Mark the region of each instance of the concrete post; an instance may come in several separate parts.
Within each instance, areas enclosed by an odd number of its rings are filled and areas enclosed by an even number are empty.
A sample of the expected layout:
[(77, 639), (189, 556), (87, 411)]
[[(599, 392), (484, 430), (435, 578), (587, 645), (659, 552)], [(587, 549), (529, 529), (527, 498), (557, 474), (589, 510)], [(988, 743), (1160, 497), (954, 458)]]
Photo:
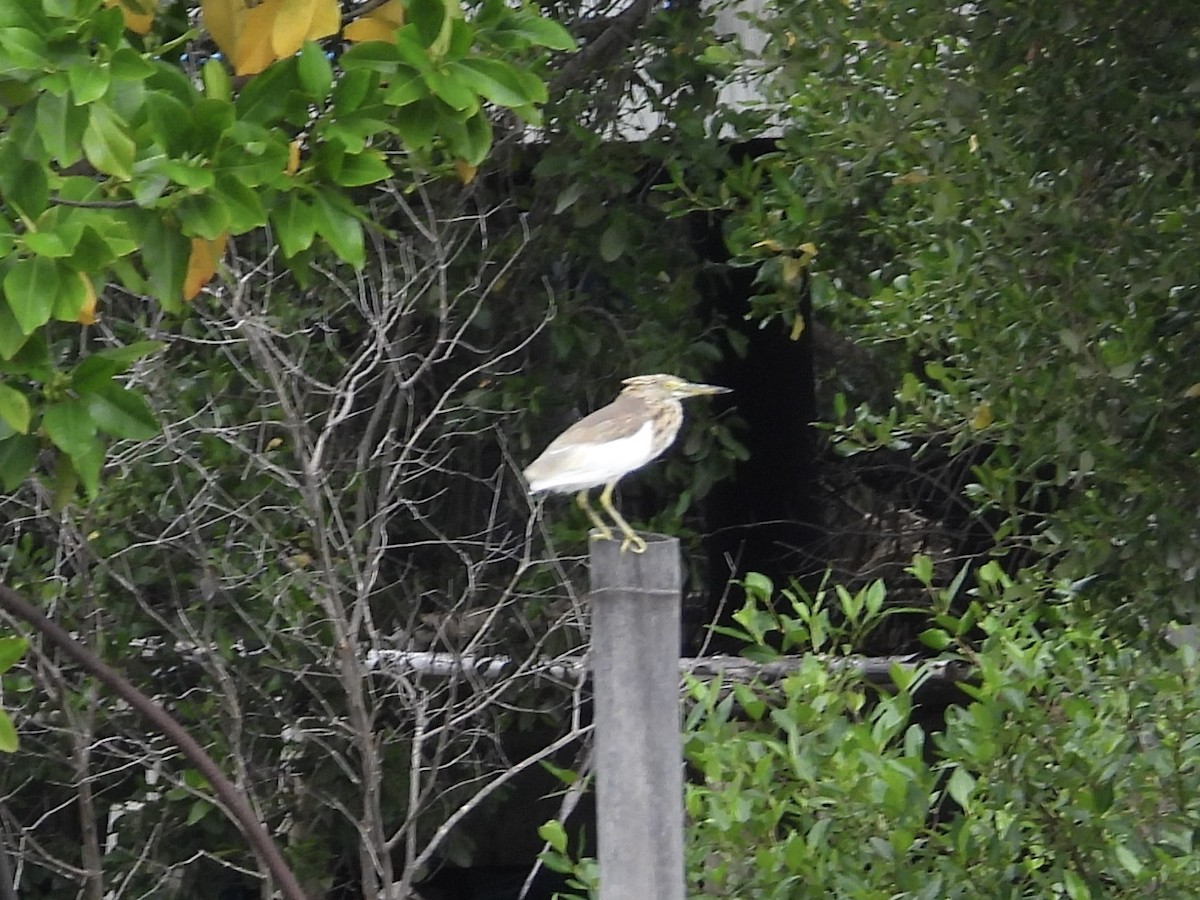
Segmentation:
[(619, 540), (590, 540), (592, 624), (591, 654), (594, 694), (600, 900), (685, 900), (685, 882), (683, 852), (683, 774), (679, 684), (680, 622), (682, 576), (678, 540), (661, 535), (643, 534), (648, 544), (645, 553), (621, 552)]

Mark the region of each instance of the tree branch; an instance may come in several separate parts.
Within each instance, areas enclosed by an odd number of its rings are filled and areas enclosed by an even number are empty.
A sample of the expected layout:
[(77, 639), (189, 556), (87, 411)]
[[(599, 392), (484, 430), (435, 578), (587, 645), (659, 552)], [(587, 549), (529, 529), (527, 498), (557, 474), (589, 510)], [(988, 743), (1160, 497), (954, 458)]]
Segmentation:
[(240, 828), (244, 836), (279, 884), (285, 900), (307, 900), (298, 882), (269, 835), (235, 785), (229, 781), (207, 752), (158, 704), (147, 696), (7, 586), (0, 585), (0, 607), (33, 626), (77, 663), (148, 720), (182, 752), (208, 782), (230, 816)]

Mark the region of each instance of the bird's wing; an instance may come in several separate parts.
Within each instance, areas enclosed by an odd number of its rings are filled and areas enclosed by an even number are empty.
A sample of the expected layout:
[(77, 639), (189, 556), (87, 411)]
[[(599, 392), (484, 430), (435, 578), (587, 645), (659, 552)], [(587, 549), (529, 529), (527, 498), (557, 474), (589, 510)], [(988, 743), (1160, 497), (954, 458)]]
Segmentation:
[(527, 467), (524, 473), (532, 491), (575, 491), (609, 482), (643, 465), (652, 458), (653, 433), (648, 411), (643, 403), (635, 398), (619, 397), (614, 403), (580, 420), (555, 439), (537, 459)]
[(644, 401), (639, 398), (620, 394), (612, 403), (590, 414), (572, 425), (550, 444), (546, 450), (555, 449), (565, 445), (578, 444), (586, 437), (590, 443), (602, 443), (628, 436), (636, 431), (641, 424), (652, 419), (652, 411)]

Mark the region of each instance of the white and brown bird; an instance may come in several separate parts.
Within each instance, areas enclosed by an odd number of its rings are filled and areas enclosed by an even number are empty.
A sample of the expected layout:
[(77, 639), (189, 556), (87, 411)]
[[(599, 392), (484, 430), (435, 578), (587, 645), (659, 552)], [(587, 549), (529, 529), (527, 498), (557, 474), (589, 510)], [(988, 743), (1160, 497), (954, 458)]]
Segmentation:
[(578, 421), (556, 438), (523, 472), (531, 493), (576, 493), (576, 500), (605, 540), (613, 539), (612, 531), (589, 503), (589, 489), (604, 485), (598, 501), (624, 535), (621, 550), (630, 548), (639, 553), (646, 551), (646, 544), (612, 505), (613, 490), (621, 477), (644, 466), (662, 454), (674, 441), (683, 421), (682, 400), (693, 396), (726, 393), (728, 388), (692, 383), (672, 375), (655, 374), (631, 377), (623, 381), (625, 387), (612, 403)]

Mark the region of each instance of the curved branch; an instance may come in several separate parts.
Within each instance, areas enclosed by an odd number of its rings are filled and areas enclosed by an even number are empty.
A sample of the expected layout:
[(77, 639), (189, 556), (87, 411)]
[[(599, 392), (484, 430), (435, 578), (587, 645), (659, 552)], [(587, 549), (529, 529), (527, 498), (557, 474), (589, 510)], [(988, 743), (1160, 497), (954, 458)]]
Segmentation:
[(0, 584), (0, 607), (33, 626), (71, 658), (137, 711), (174, 744), (205, 778), (245, 837), (278, 882), (285, 900), (305, 900), (304, 892), (263, 825), (243, 796), (196, 740), (157, 703), (143, 693), (11, 589)]

